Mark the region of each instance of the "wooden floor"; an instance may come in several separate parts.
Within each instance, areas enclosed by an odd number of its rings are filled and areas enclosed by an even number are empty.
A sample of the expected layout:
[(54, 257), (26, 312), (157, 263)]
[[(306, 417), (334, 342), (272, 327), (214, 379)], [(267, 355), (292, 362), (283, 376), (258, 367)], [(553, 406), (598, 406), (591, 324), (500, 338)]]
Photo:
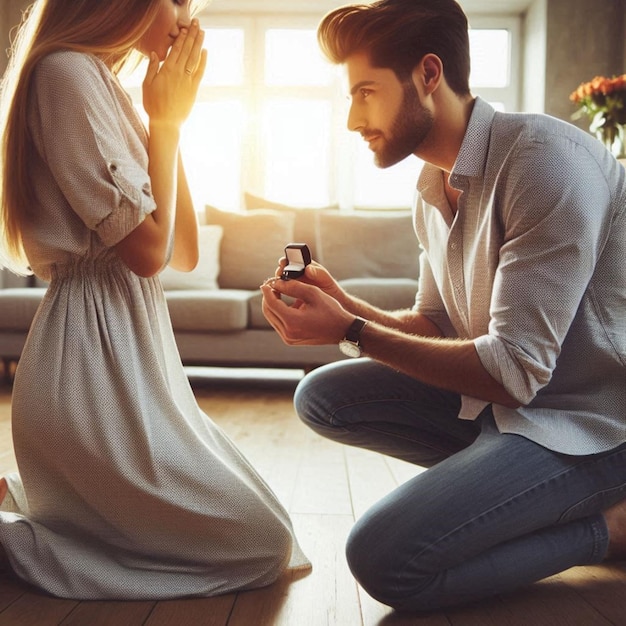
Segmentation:
[[(354, 521), (371, 503), (420, 470), (415, 467), (365, 451), (345, 447), (316, 437), (295, 418), (291, 400), (297, 376), (281, 380), (261, 380), (228, 377), (192, 378), (197, 397), (204, 410), (222, 426), (268, 482), (291, 513), (302, 547), (313, 562), (313, 571), (304, 577), (286, 573), (275, 585), (262, 589), (208, 599), (153, 602), (81, 602), (52, 598), (14, 579), (8, 572), (0, 573), (0, 626), (136, 626), (410, 626), (626, 626), (626, 564), (576, 568), (520, 591), (464, 608), (420, 616), (399, 615), (370, 598), (356, 584), (348, 571), (343, 552), (346, 537)], [(0, 388), (0, 472), (15, 470), (10, 434), (10, 389), (5, 385)]]

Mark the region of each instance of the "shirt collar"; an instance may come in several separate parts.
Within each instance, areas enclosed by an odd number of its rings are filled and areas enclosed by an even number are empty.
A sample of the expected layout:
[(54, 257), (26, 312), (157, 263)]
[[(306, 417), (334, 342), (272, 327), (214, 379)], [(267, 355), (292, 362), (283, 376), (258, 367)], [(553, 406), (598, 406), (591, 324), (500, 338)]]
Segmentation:
[(490, 142), (491, 130), (495, 113), (494, 108), (480, 97), (476, 97), (473, 109), (464, 138), (451, 174), (470, 177), (483, 177)]
[[(451, 173), (450, 183), (453, 183), (457, 177), (483, 177), (488, 151), (493, 120), (495, 112), (492, 106), (480, 98), (476, 97), (471, 116), (456, 160)], [(425, 163), (418, 181), (417, 189), (425, 198), (441, 184), (441, 169), (431, 164)]]

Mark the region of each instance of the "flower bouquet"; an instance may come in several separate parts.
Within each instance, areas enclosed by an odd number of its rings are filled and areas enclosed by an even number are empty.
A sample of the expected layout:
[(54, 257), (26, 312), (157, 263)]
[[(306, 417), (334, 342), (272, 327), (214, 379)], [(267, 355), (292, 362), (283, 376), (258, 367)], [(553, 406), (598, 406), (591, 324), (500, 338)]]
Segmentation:
[(583, 83), (570, 95), (570, 100), (580, 107), (571, 118), (576, 119), (586, 116), (590, 118), (590, 131), (596, 135), (617, 158), (626, 156), (625, 150), (626, 106), (626, 74), (611, 78), (598, 76), (589, 82)]

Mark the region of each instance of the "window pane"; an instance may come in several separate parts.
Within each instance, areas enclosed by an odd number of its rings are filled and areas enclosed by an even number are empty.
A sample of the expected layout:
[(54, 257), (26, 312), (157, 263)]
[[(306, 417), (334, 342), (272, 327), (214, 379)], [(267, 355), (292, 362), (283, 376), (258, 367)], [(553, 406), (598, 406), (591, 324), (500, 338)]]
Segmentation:
[(287, 85), (313, 85), (320, 86), (330, 84), (333, 75), (332, 67), (324, 58), (319, 50), (315, 30), (279, 29), (270, 29), (266, 31), (265, 48), (265, 83), (272, 86)]
[(242, 85), (244, 73), (244, 31), (240, 29), (206, 29), (204, 45), (208, 53), (207, 67), (203, 79), (203, 84), (220, 86)]
[(373, 154), (362, 139), (355, 136), (356, 148), (356, 156), (354, 186), (355, 191), (354, 200), (355, 207), (369, 207), (392, 208), (411, 207), (413, 202), (417, 180), (423, 163), (414, 156), (410, 156), (392, 167), (381, 169), (374, 164)]
[(181, 147), (187, 176), (196, 208), (200, 212), (206, 202), (222, 208), (235, 208), (239, 206), (241, 183), (242, 136), (244, 125), (244, 111), (241, 102), (233, 100), (210, 103), (197, 103), (183, 129)]
[(471, 63), (470, 86), (475, 87), (493, 87), (500, 88), (509, 86), (510, 66), (510, 34), (508, 30), (502, 29), (471, 29), (469, 33), (470, 37)]
[(263, 148), (263, 159), (265, 170), (265, 196), (284, 203), (311, 206), (320, 206), (329, 204), (329, 186), (330, 120), (331, 108), (330, 103), (325, 101), (290, 99), (273, 99), (268, 101), (263, 110), (263, 136), (261, 140)]

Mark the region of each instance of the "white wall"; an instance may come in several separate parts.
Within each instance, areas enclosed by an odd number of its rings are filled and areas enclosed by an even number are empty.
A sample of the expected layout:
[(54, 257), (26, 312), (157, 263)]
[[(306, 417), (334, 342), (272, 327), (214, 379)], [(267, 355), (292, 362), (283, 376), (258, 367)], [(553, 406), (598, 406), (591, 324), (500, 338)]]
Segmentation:
[(523, 63), (524, 70), (521, 107), (523, 111), (543, 113), (545, 105), (545, 78), (547, 31), (547, 0), (535, 0), (527, 12), (524, 20)]

